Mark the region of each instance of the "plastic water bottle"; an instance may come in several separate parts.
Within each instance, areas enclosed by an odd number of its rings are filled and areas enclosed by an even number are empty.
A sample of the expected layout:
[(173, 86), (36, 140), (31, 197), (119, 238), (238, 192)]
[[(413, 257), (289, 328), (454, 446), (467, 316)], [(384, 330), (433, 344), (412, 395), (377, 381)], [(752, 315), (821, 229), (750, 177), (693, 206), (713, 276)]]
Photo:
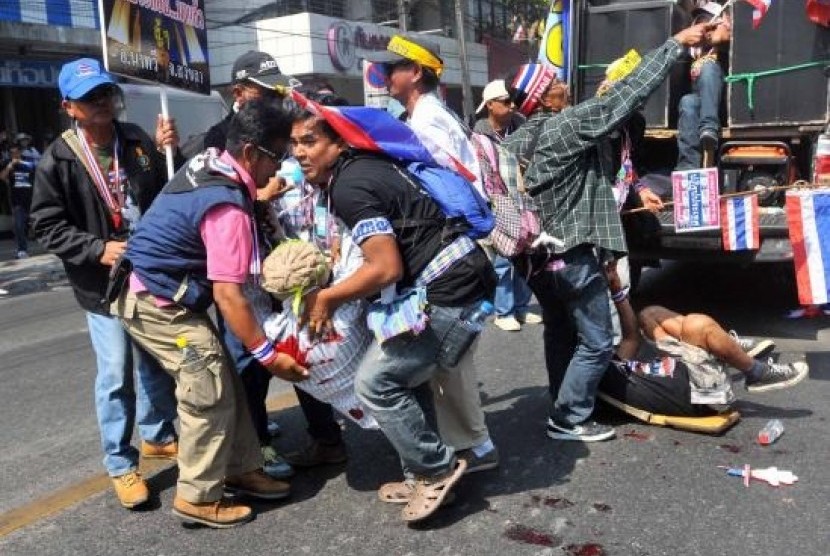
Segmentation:
[(769, 445), (775, 442), (784, 432), (784, 427), (782, 422), (776, 418), (767, 422), (763, 429), (758, 434), (758, 443), (761, 445)]
[(179, 336), (176, 340), (176, 346), (180, 349), (182, 354), (181, 361), (182, 364), (191, 364), (199, 361), (199, 357), (198, 353), (194, 347), (190, 345), (185, 337)]
[(464, 327), (473, 332), (481, 332), (485, 326), (487, 318), (493, 314), (494, 314), (494, 306), (489, 300), (483, 300), (479, 306), (471, 313), (463, 320)]
[(822, 134), (818, 137), (813, 164), (814, 168), (813, 177), (813, 183), (821, 183), (830, 180), (830, 135), (826, 134)]

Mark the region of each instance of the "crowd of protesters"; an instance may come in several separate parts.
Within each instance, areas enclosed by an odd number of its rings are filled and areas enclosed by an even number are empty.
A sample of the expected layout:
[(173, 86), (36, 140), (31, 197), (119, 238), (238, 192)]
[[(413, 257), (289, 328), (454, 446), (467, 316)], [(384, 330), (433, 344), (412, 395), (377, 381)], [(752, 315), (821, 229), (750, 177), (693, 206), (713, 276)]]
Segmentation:
[[(290, 496), (289, 477), (299, 468), (344, 462), (348, 456), (336, 411), (364, 427), (380, 429), (400, 456), (402, 480), (378, 486), (380, 501), (402, 505), (401, 518), (408, 523), (428, 518), (453, 496), (452, 489), (465, 474), (495, 469), (501, 462), (482, 410), (474, 357), (475, 339), (463, 322), (495, 296), (502, 330), (542, 321), (551, 404), (546, 433), (552, 439), (586, 442), (612, 439), (614, 428), (591, 420), (599, 389), (658, 410), (694, 415), (715, 411), (712, 398), (701, 412), (692, 406), (694, 375), (720, 376), (705, 365), (707, 358), (743, 371), (750, 391), (786, 387), (806, 377), (805, 364), (780, 365), (759, 360), (773, 345), (731, 335), (705, 315), (679, 315), (659, 306), (634, 314), (615, 265), (627, 252), (613, 177), (597, 156), (605, 141), (625, 124), (665, 78), (686, 48), (706, 44), (712, 27), (703, 22), (682, 31), (648, 54), (626, 78), (606, 84), (601, 95), (571, 107), (567, 88), (544, 65), (526, 64), (512, 78), (487, 86), (480, 110), (487, 116), (476, 128), (519, 160), (545, 234), (552, 239), (527, 256), (492, 259), (482, 246), (454, 227), (405, 166), (387, 154), (357, 148), (321, 108), (347, 104), (330, 90), (291, 94), (296, 85), (265, 52), (248, 52), (233, 65), (233, 113), (207, 133), (205, 150), (188, 161), (176, 156), (177, 174), (168, 181), (162, 152), (179, 144), (174, 121), (159, 118), (154, 138), (115, 117), (116, 84), (94, 59), (66, 63), (58, 78), (63, 107), (74, 125), (47, 148), (34, 173), (31, 226), (41, 245), (61, 258), (79, 303), (86, 312), (97, 365), (95, 400), (105, 465), (122, 506), (132, 509), (148, 501), (148, 487), (137, 470), (139, 456), (176, 459), (180, 471), (172, 511), (183, 520), (221, 528), (242, 524), (254, 516), (244, 497), (275, 500)], [(436, 47), (422, 38), (397, 35), (375, 62), (384, 65), (390, 94), (405, 111), (387, 121), (398, 137), (409, 131), (435, 160), (450, 160), (467, 170), (471, 187), (485, 195), (482, 171), (468, 128), (437, 95), (444, 64)], [(271, 377), (294, 382), (310, 438), (303, 450), (280, 457), (270, 445), (265, 399)], [(650, 396), (645, 376), (670, 367), (678, 372), (662, 373), (681, 386), (681, 400), (667, 409)], [(371, 319), (398, 306), (410, 332), (385, 335)], [(641, 334), (667, 348), (662, 359), (638, 361)], [(731, 403), (729, 380), (708, 387)], [(542, 319), (527, 310), (530, 287), (542, 310)], [(135, 423), (141, 437), (140, 450), (130, 444)], [(642, 203), (660, 205), (647, 191), (639, 192)], [(622, 327), (616, 343), (612, 322), (615, 312)], [(322, 386), (338, 380), (337, 395)]]

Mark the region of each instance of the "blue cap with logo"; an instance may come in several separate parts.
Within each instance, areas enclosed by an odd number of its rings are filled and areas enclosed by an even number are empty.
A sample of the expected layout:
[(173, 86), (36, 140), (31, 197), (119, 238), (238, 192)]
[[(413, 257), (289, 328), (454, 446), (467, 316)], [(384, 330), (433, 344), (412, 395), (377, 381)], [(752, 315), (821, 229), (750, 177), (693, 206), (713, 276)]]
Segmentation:
[(82, 58), (63, 65), (58, 78), (59, 89), (63, 99), (78, 100), (96, 87), (103, 85), (117, 85), (112, 76), (103, 69), (99, 61), (89, 58)]

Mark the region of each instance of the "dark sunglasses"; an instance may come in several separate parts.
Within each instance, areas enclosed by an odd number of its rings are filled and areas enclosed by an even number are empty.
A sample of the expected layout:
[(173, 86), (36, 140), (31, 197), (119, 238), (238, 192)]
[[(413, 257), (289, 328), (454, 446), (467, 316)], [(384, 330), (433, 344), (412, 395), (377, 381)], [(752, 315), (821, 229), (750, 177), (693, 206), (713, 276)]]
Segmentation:
[(110, 86), (104, 86), (102, 87), (98, 87), (90, 91), (85, 95), (75, 100), (79, 102), (94, 103), (104, 99), (111, 98), (115, 95), (116, 89)]
[(256, 149), (263, 153), (275, 163), (280, 164), (290, 157), (290, 150), (286, 150), (280, 155), (266, 148), (259, 145), (255, 145)]
[(393, 73), (398, 69), (403, 68), (407, 68), (412, 67), (415, 63), (408, 61), (399, 61), (395, 62), (383, 63), (383, 71), (386, 77), (390, 78)]
[(505, 98), (503, 98), (491, 99), (495, 102), (496, 102), (500, 103), (506, 106), (512, 105), (513, 104), (513, 100), (509, 97)]

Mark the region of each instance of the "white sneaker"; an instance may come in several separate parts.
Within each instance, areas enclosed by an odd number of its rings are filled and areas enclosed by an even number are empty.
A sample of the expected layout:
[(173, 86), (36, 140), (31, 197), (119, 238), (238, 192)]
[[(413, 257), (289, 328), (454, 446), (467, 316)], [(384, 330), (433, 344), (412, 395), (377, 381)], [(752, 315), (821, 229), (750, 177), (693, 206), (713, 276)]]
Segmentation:
[(504, 331), (521, 331), (521, 324), (516, 318), (512, 316), (507, 317), (497, 317), (494, 321), (495, 326), (499, 328)]
[(764, 372), (760, 378), (756, 380), (747, 379), (745, 386), (746, 390), (750, 392), (762, 392), (766, 391), (786, 388), (797, 384), (807, 377), (809, 373), (809, 365), (805, 362), (799, 361), (787, 364), (775, 363), (770, 359), (766, 365)]
[(516, 315), (516, 318), (520, 324), (540, 324), (543, 322), (543, 318), (539, 315), (530, 311), (525, 313), (520, 313)]
[(25, 259), (29, 256), (27, 251), (21, 250), (17, 252), (16, 257), (18, 259)]
[(730, 330), (729, 334), (732, 338), (741, 348), (747, 355), (753, 358), (761, 358), (770, 354), (776, 347), (773, 341), (769, 339), (756, 339), (739, 336), (734, 330)]

